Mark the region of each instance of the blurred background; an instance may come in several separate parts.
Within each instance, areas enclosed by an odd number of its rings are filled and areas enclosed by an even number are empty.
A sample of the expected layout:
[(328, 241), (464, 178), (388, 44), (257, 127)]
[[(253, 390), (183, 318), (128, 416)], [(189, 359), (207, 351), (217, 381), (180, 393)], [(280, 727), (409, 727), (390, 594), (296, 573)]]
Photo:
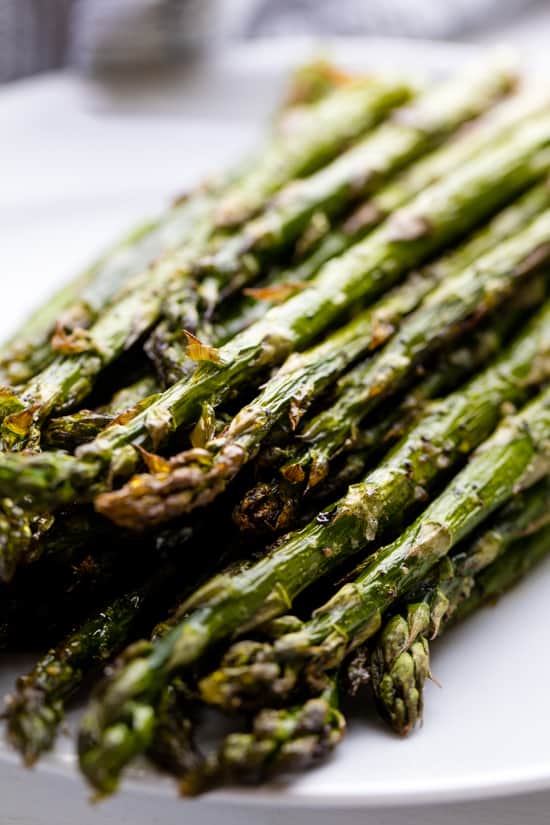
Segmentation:
[(550, 35), (550, 0), (0, 0), (0, 83), (67, 65), (92, 73), (171, 63), (188, 59), (198, 50), (224, 42), (267, 36), (293, 35), (368, 34), (477, 41), (498, 39), (544, 44)]

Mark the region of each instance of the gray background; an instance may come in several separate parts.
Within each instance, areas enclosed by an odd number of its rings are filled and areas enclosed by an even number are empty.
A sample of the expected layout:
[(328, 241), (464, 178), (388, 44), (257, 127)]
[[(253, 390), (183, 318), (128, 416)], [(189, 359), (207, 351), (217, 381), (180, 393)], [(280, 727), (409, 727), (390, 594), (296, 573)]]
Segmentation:
[(197, 47), (237, 38), (292, 34), (364, 34), (477, 40), (500, 38), (546, 41), (550, 34), (550, 6), (548, 0), (0, 0), (0, 83), (68, 64), (76, 65), (85, 71), (103, 71), (186, 60)]

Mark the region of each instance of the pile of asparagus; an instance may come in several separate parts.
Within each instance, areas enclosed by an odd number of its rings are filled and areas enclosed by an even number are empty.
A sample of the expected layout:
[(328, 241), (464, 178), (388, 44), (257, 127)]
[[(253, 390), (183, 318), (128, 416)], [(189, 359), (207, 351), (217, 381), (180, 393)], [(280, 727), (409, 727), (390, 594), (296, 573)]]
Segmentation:
[[(259, 782), (280, 772), (306, 767), (330, 753), (344, 736), (346, 695), (369, 694), (393, 730), (407, 735), (422, 718), (432, 639), (510, 587), (550, 551), (550, 91), (521, 84), (510, 62), (494, 57), (436, 85), (417, 86), (397, 76), (350, 76), (321, 61), (300, 69), (263, 149), (250, 161), (189, 193), (158, 219), (137, 230), (38, 311), (0, 351), (0, 514), (0, 642), (6, 650), (43, 647), (43, 653), (5, 702), (6, 735), (28, 766), (53, 747), (69, 702), (90, 693), (77, 737), (80, 769), (99, 796), (115, 792), (124, 768), (141, 753), (178, 779), (182, 792), (191, 794), (224, 782)], [(206, 751), (200, 743), (205, 706), (233, 717), (235, 730)]]

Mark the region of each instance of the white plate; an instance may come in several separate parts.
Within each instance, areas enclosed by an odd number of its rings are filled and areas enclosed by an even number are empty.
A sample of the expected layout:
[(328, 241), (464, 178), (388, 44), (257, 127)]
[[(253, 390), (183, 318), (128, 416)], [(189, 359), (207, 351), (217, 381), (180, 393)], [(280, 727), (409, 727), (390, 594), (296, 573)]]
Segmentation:
[[(0, 128), (2, 136), (0, 203), (0, 268), (3, 299), (0, 308), (2, 334), (16, 324), (20, 315), (137, 218), (152, 213), (165, 201), (204, 173), (232, 160), (256, 139), (290, 67), (307, 56), (314, 47), (309, 41), (287, 41), (252, 45), (222, 54), (213, 62), (176, 75), (141, 78), (108, 87), (84, 82), (69, 75), (55, 75), (10, 87), (0, 95)], [(161, 794), (163, 825), (213, 805), (234, 806), (249, 803), (271, 806), (393, 806), (484, 798), (550, 787), (550, 716), (547, 712), (547, 687), (550, 682), (550, 660), (544, 655), (550, 639), (547, 615), (550, 562), (512, 593), (497, 611), (485, 610), (435, 647), (434, 672), (444, 688), (428, 687), (425, 726), (407, 741), (396, 740), (374, 717), (353, 719), (347, 739), (331, 762), (287, 784), (251, 790), (223, 790), (188, 808), (175, 799), (172, 783), (146, 769), (131, 775), (121, 797), (89, 820), (97, 823), (122, 822), (130, 810), (133, 825), (150, 822)], [(62, 825), (83, 816), (84, 789), (75, 781), (71, 745), (66, 740), (31, 778), (15, 766), (13, 756), (0, 745), (0, 798), (14, 816), (30, 811), (28, 822)], [(474, 51), (468, 47), (409, 42), (356, 40), (331, 42), (324, 47), (337, 61), (352, 67), (384, 66), (439, 74), (459, 65)], [(4, 660), (0, 680), (0, 693), (8, 689), (23, 664)], [(62, 797), (66, 806), (52, 818), (37, 811), (33, 797), (45, 805)]]

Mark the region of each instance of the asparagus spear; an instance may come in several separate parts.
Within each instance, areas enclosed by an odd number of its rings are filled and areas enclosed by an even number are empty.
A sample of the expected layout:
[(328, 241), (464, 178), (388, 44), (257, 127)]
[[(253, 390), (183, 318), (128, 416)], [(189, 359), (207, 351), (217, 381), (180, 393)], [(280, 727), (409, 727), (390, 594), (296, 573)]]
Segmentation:
[(283, 280), (287, 283), (301, 283), (311, 279), (325, 262), (342, 254), (354, 243), (362, 239), (385, 219), (410, 199), (458, 168), (483, 150), (487, 151), (520, 122), (543, 112), (548, 106), (548, 98), (539, 94), (524, 93), (518, 96), (514, 96), (493, 108), (487, 115), (460, 131), (454, 139), (413, 164), (361, 205), (338, 227), (331, 228), (305, 260), (285, 271)]
[[(544, 349), (547, 358), (535, 359), (536, 347), (527, 354), (519, 370), (520, 352), (534, 341), (531, 334), (523, 334), (508, 356), (501, 357), (493, 370), (486, 372), (481, 383), (451, 401), (468, 398), (473, 410), (466, 404), (459, 413), (452, 402), (446, 420), (441, 410), (441, 426), (435, 441), (430, 439), (432, 426), (423, 438), (421, 426), (393, 452), (393, 459), (354, 488), (333, 508), (302, 530), (285, 538), (263, 559), (240, 570), (215, 577), (184, 604), (180, 612), (186, 616), (146, 655), (133, 659), (111, 682), (105, 682), (90, 708), (83, 725), (80, 745), (82, 769), (89, 779), (107, 792), (115, 789), (121, 768), (148, 737), (148, 725), (153, 714), (152, 704), (172, 674), (199, 658), (215, 642), (263, 622), (284, 611), (301, 591), (332, 569), (345, 558), (364, 549), (389, 522), (417, 498), (420, 486), (442, 474), (443, 457), (451, 467), (463, 452), (468, 452), (490, 432), (503, 402), (513, 397), (523, 375), (536, 376), (532, 365), (548, 363), (548, 340)], [(526, 483), (549, 471), (548, 439), (550, 392), (546, 393), (514, 420), (500, 427), (497, 434), (470, 464), (468, 472), (481, 485), (487, 465), (494, 473), (489, 495), (474, 500), (470, 511), (465, 507), (456, 512), (470, 512), (469, 526), (474, 529), (473, 519), (490, 514), (521, 481)], [(458, 485), (451, 485), (451, 492), (428, 511), (437, 514), (449, 497), (454, 501)], [(123, 745), (109, 747), (111, 731), (118, 731)], [(539, 333), (548, 335), (548, 318), (539, 317)], [(105, 747), (109, 748), (109, 763), (98, 777)], [(418, 582), (410, 572), (401, 584), (409, 589)], [(453, 533), (457, 539), (464, 533), (458, 520)], [(503, 391), (493, 393), (488, 387), (499, 383)], [(439, 419), (435, 410), (429, 423), (433, 426)], [(419, 565), (421, 574), (428, 570), (428, 561)], [(531, 472), (527, 480), (526, 468), (530, 463)], [(534, 461), (539, 451), (542, 457), (539, 462)], [(436, 551), (444, 544), (435, 543)], [(397, 491), (392, 502), (392, 488)], [(510, 374), (519, 380), (509, 381)]]
[(4, 385), (21, 384), (46, 367), (56, 355), (50, 342), (59, 318), (85, 327), (120, 285), (138, 266), (138, 272), (159, 253), (155, 248), (154, 238), (158, 244), (159, 226), (155, 221), (140, 227), (106, 253), (86, 271), (80, 274), (33, 313), (16, 332), (0, 349), (0, 382)]
[(171, 519), (198, 506), (205, 506), (217, 497), (245, 464), (254, 458), (264, 440), (278, 420), (289, 414), (293, 430), (309, 406), (351, 362), (370, 349), (378, 348), (389, 338), (402, 317), (415, 308), (434, 285), (435, 279), (429, 274), (415, 274), (320, 344), (303, 353), (291, 355), (280, 370), (267, 383), (259, 395), (236, 415), (226, 429), (203, 448), (188, 450), (161, 464), (159, 473), (135, 477), (121, 489), (99, 496), (96, 501), (96, 509), (117, 523), (136, 529), (149, 527)]
[(203, 760), (195, 742), (193, 722), (190, 716), (195, 699), (185, 682), (179, 678), (171, 681), (164, 691), (156, 709), (154, 729), (151, 743), (146, 754), (158, 766), (176, 776), (181, 776), (193, 773), (201, 767)]
[(547, 478), (531, 489), (515, 497), (488, 529), (484, 528), (468, 547), (441, 562), (419, 591), (408, 596), (406, 605), (386, 621), (367, 657), (371, 686), (381, 714), (400, 735), (408, 735), (422, 718), (424, 685), (430, 673), (429, 660), (429, 642), (441, 634), (460, 606), (475, 590), (478, 575), (506, 552), (511, 545), (547, 526), (550, 522), (548, 503), (550, 499), (550, 479)]
[[(197, 506), (205, 506), (221, 493), (244, 465), (256, 456), (263, 440), (282, 416), (288, 413), (294, 429), (313, 400), (357, 357), (388, 339), (401, 318), (425, 298), (419, 309), (401, 326), (399, 333), (382, 352), (344, 377), (345, 390), (332, 407), (320, 414), (306, 429), (303, 438), (314, 445), (296, 460), (287, 463), (282, 471), (290, 481), (297, 480), (310, 488), (326, 477), (330, 460), (359, 428), (363, 416), (412, 375), (415, 365), (443, 343), (455, 339), (472, 315), (477, 320), (508, 297), (519, 279), (550, 256), (550, 210), (546, 210), (538, 219), (502, 245), (476, 260), (480, 248), (492, 246), (495, 220), (484, 233), (427, 272), (428, 280), (413, 278), (321, 344), (302, 355), (294, 355), (265, 386), (260, 395), (240, 411), (226, 430), (203, 449), (187, 451), (163, 463), (157, 473), (134, 477), (123, 489), (101, 495), (96, 502), (97, 510), (121, 525), (142, 528), (166, 521)], [(495, 240), (530, 212), (533, 201), (549, 203), (550, 189), (546, 187), (528, 195), (496, 220)], [(434, 282), (441, 285), (431, 293)]]
[(54, 453), (38, 456), (0, 455), (0, 495), (17, 490), (21, 496), (31, 492), (36, 507), (48, 506), (92, 494), (105, 485), (104, 473), (109, 469), (128, 474), (135, 466), (135, 453), (127, 446), (159, 442), (200, 414), (203, 401), (215, 405), (244, 383), (248, 383), (269, 365), (280, 363), (292, 349), (302, 349), (359, 299), (373, 298), (400, 278), (404, 272), (468, 229), (510, 197), (547, 172), (550, 157), (546, 147), (550, 139), (550, 118), (541, 117), (522, 126), (489, 156), (477, 159), (427, 190), (364, 241), (325, 266), (307, 289), (266, 313), (263, 319), (233, 339), (217, 352), (216, 362), (201, 365), (192, 378), (178, 383), (165, 392), (148, 410), (136, 416), (126, 425), (109, 428), (103, 435), (79, 449), (77, 458)]
[(475, 587), (473, 591), (469, 596), (457, 609), (453, 617), (453, 623), (466, 618), (481, 605), (492, 601), (516, 584), (518, 580), (528, 573), (532, 567), (544, 558), (550, 549), (550, 530), (546, 527), (534, 534), (526, 540), (515, 543), (503, 557), (499, 558), (476, 578)]
[[(426, 373), (420, 371), (421, 380), (395, 404), (380, 410), (371, 423), (355, 435), (353, 444), (340, 459), (334, 461), (330, 473), (323, 483), (304, 492), (298, 484), (288, 482), (280, 474), (268, 481), (263, 481), (246, 491), (233, 511), (233, 519), (241, 531), (259, 533), (296, 529), (300, 521), (306, 523), (358, 479), (416, 424), (429, 407), (429, 401), (451, 392), (502, 351), (519, 322), (524, 322), (527, 314), (544, 303), (547, 293), (546, 276), (540, 275), (532, 280), (518, 296), (514, 296), (505, 308), (496, 309), (470, 339), (461, 346), (442, 353)], [(287, 455), (287, 444), (273, 450), (273, 458), (267, 450), (259, 457), (260, 468), (270, 468), (281, 462), (281, 455)]]
[(148, 408), (158, 398), (158, 386), (156, 380), (151, 376), (145, 376), (132, 384), (116, 393), (108, 404), (96, 410), (81, 410), (72, 414), (52, 419), (47, 423), (43, 432), (43, 446), (48, 449), (59, 449), (72, 451), (82, 444), (89, 442), (99, 435), (103, 429), (114, 424), (130, 420), (131, 417)]
[[(321, 577), (343, 560), (390, 530), (394, 531), (415, 503), (424, 498), (431, 486), (489, 435), (499, 419), (503, 405), (522, 402), (530, 389), (548, 378), (549, 329), (550, 305), (541, 311), (503, 354), (481, 374), (440, 402), (436, 402), (387, 457), (360, 482), (350, 487), (345, 496), (334, 506), (328, 508), (303, 529), (283, 538), (266, 561), (255, 566), (252, 579), (260, 590), (259, 584), (269, 583), (272, 587), (262, 592), (264, 599), (277, 585), (283, 588), (288, 603), (292, 603), (298, 592)], [(217, 687), (220, 702), (232, 701), (232, 684), (225, 672)], [(241, 584), (230, 577), (232, 589), (249, 599), (251, 595), (245, 570)], [(298, 582), (292, 576), (296, 574), (295, 564), (301, 577)], [(267, 578), (274, 568), (276, 575), (271, 579)], [(330, 551), (327, 558), (323, 552), (328, 547)]]
[[(158, 218), (139, 226), (105, 253), (91, 266), (53, 296), (30, 316), (11, 338), (0, 345), (0, 385), (22, 384), (46, 367), (56, 355), (50, 343), (56, 326), (89, 326), (110, 298), (131, 275), (140, 272), (162, 253), (180, 244), (188, 237), (193, 210), (189, 202), (197, 195), (193, 193), (178, 200), (174, 207)], [(291, 82), (279, 119), (297, 116), (294, 106), (317, 102), (329, 92), (351, 81), (351, 77), (324, 60), (316, 60), (299, 68)], [(238, 170), (225, 177), (227, 183), (238, 176)], [(210, 188), (218, 188), (221, 182), (212, 182)]]
[(65, 355), (60, 355), (44, 370), (36, 376), (17, 394), (5, 394), (5, 403), (0, 403), (0, 413), (10, 412), (4, 419), (2, 429), (4, 445), (11, 450), (38, 444), (42, 422), (53, 413), (62, 412), (76, 405), (90, 392), (100, 371), (135, 343), (139, 338), (157, 319), (161, 310), (163, 294), (172, 281), (185, 278), (183, 271), (194, 250), (204, 243), (210, 232), (209, 217), (212, 205), (211, 195), (205, 193), (201, 199), (194, 199), (195, 218), (193, 240), (163, 257), (149, 269), (132, 278), (124, 285), (90, 329), (69, 335), (65, 343)]
[[(262, 299), (257, 300), (247, 297), (241, 300), (233, 312), (216, 324), (198, 324), (197, 336), (212, 346), (220, 346), (261, 317), (268, 308), (297, 291), (305, 282), (309, 281), (328, 260), (343, 253), (355, 242), (361, 239), (385, 218), (411, 198), (465, 163), (483, 149), (488, 150), (516, 124), (548, 108), (547, 96), (525, 94), (516, 96), (497, 106), (485, 117), (459, 134), (455, 139), (416, 163), (357, 210), (338, 228), (333, 228), (303, 261), (278, 273), (265, 284), (269, 289), (254, 292)], [(186, 357), (184, 337), (181, 332), (184, 322), (177, 310), (171, 324), (160, 324), (148, 343), (148, 353), (168, 386), (189, 375), (192, 365)]]
[[(8, 722), (8, 734), (11, 742), (22, 754), (26, 763), (30, 765), (53, 746), (67, 703), (91, 673), (97, 671), (127, 644), (146, 619), (156, 615), (159, 598), (173, 598), (176, 591), (188, 593), (219, 565), (219, 554), (208, 554), (196, 559), (191, 551), (199, 539), (214, 546), (215, 525), (208, 533), (205, 520), (198, 520), (163, 531), (147, 539), (141, 549), (132, 538), (124, 549), (124, 543), (129, 537), (123, 533), (106, 535), (102, 525), (89, 520), (87, 531), (85, 514), (75, 514), (63, 528), (59, 523), (51, 533), (44, 553), (60, 563), (60, 556), (66, 555), (72, 566), (78, 564), (73, 537), (82, 542), (82, 530), (88, 547), (94, 549), (90, 561), (99, 567), (99, 582), (127, 568), (129, 553), (133, 561), (130, 579), (126, 569), (124, 593), (119, 585), (115, 595), (100, 607), (94, 607), (89, 615), (58, 644), (39, 659), (28, 675), (18, 680), (15, 693), (8, 698), (5, 716)], [(97, 577), (89, 568), (85, 558), (82, 563), (84, 578)], [(106, 539), (113, 545), (105, 555), (100, 542)], [(183, 559), (185, 566), (185, 575), (180, 585)], [(80, 586), (78, 579), (72, 586)], [(168, 733), (163, 727), (162, 736)]]
[(56, 649), (52, 649), (39, 660), (29, 675), (18, 680), (16, 693), (8, 697), (5, 714), (8, 721), (8, 736), (13, 746), (20, 751), (26, 764), (32, 766), (42, 754), (53, 746), (59, 726), (63, 718), (65, 702), (81, 684), (84, 676), (107, 661), (128, 642), (131, 629), (143, 606), (143, 595), (139, 590), (124, 595), (95, 613), (80, 627), (63, 641)]
[(234, 276), (238, 285), (245, 282), (260, 270), (267, 256), (292, 243), (306, 228), (313, 217), (320, 211), (332, 219), (344, 210), (349, 204), (374, 191), (384, 180), (443, 140), (461, 124), (477, 116), (509, 89), (514, 79), (507, 66), (489, 64), (480, 70), (480, 66), (427, 91), (408, 107), (395, 111), (389, 120), (312, 176), (292, 183), (280, 190), (263, 212), (234, 235), (216, 252), (199, 262), (198, 269), (203, 274), (222, 274), (224, 283)]
[(220, 783), (227, 782), (240, 782), (256, 784), (284, 772), (306, 769), (326, 758), (343, 739), (346, 729), (346, 721), (339, 708), (339, 692), (337, 679), (333, 678), (321, 694), (289, 709), (264, 709), (255, 716), (250, 731), (230, 734), (224, 740), (217, 753), (186, 773), (180, 786), (184, 795), (194, 795)]
[[(357, 579), (346, 584), (297, 631), (281, 637), (272, 644), (261, 645), (242, 642), (241, 667), (225, 674), (223, 666), (202, 683), (203, 695), (211, 699), (230, 694), (233, 707), (238, 703), (239, 687), (245, 697), (271, 694), (279, 701), (292, 695), (298, 686), (317, 691), (324, 682), (326, 673), (338, 668), (349, 653), (375, 635), (380, 629), (383, 614), (408, 591), (418, 586), (440, 560), (446, 557), (457, 543), (468, 535), (485, 519), (514, 495), (545, 477), (550, 472), (550, 386), (519, 413), (502, 423), (491, 437), (475, 453), (466, 467), (399, 538), (373, 555)], [(171, 668), (181, 657), (181, 647), (169, 662)], [(251, 652), (246, 664), (246, 645)]]
[(456, 271), (444, 280), (403, 324), (398, 335), (374, 358), (361, 364), (342, 379), (336, 401), (312, 420), (301, 435), (307, 445), (302, 452), (288, 460), (281, 471), (286, 478), (314, 486), (325, 478), (332, 459), (342, 451), (360, 428), (362, 420), (386, 398), (410, 380), (414, 367), (438, 347), (455, 339), (473, 317), (475, 321), (512, 294), (519, 280), (546, 260), (550, 252), (550, 211), (546, 210), (523, 230), (473, 262), (463, 270)]
[(217, 223), (223, 226), (234, 226), (246, 220), (260, 208), (268, 197), (291, 179), (311, 173), (342, 151), (349, 142), (368, 130), (383, 118), (390, 109), (411, 97), (411, 87), (403, 82), (376, 80), (370, 78), (346, 86), (331, 93), (317, 103), (298, 111), (293, 118), (286, 117), (283, 122), (283, 129), (272, 137), (269, 143), (262, 151), (250, 172), (234, 183), (222, 198), (217, 211)]

